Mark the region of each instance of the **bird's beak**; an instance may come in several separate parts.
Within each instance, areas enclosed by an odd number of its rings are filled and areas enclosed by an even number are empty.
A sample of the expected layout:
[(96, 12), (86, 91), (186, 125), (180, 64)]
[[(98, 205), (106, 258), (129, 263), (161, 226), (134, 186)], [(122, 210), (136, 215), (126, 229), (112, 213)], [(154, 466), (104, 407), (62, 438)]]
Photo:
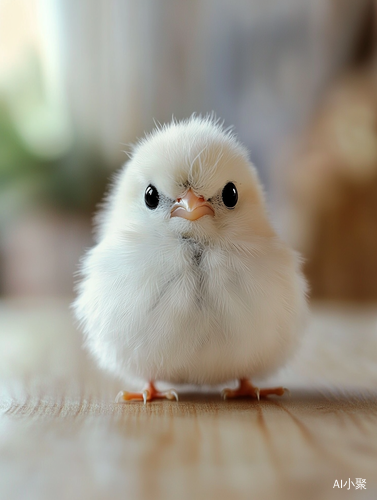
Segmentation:
[(180, 217), (188, 220), (193, 221), (197, 220), (205, 215), (214, 216), (214, 211), (212, 207), (209, 203), (205, 201), (203, 197), (196, 196), (194, 192), (190, 188), (186, 194), (182, 198), (178, 198), (174, 204), (171, 211), (171, 217)]

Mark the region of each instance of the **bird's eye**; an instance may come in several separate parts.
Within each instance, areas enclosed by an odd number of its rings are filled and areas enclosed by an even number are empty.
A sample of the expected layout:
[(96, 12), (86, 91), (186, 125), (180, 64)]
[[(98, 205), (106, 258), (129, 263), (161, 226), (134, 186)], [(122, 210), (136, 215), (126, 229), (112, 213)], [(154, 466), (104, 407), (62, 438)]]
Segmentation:
[(148, 208), (152, 210), (156, 209), (159, 203), (159, 194), (157, 190), (153, 185), (149, 185), (146, 189), (145, 194), (145, 203)]
[(226, 207), (230, 208), (234, 208), (237, 203), (238, 199), (238, 193), (236, 188), (234, 184), (230, 182), (224, 186), (222, 193), (222, 199)]

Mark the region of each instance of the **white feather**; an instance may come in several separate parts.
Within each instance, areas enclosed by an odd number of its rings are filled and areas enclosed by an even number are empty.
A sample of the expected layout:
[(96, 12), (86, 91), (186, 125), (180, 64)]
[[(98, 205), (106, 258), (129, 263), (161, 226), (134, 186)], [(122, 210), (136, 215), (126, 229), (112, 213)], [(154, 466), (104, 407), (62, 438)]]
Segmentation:
[[(111, 371), (125, 380), (131, 377), (180, 383), (217, 384), (237, 378), (263, 376), (280, 367), (291, 353), (301, 334), (307, 310), (305, 280), (300, 272), (298, 256), (284, 244), (274, 231), (268, 219), (262, 190), (255, 169), (248, 159), (247, 153), (234, 136), (211, 118), (193, 117), (183, 122), (170, 124), (156, 130), (135, 147), (131, 158), (117, 177), (105, 207), (99, 218), (98, 242), (84, 258), (75, 311), (84, 329), (87, 346), (103, 368)], [(190, 186), (196, 194), (212, 201), (215, 217), (205, 216), (193, 222), (177, 217), (170, 218), (171, 203)], [(227, 209), (221, 202), (221, 190), (230, 181), (236, 185), (239, 198), (234, 210)], [(166, 199), (156, 210), (149, 210), (144, 203), (144, 191), (152, 183)]]

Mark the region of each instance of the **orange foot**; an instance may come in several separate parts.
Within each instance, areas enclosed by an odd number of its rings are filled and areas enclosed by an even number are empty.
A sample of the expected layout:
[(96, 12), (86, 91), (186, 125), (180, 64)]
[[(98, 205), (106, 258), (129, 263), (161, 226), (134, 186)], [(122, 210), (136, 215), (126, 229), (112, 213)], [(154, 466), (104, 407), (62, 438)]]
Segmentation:
[(120, 391), (117, 396), (115, 400), (116, 403), (124, 401), (129, 401), (133, 400), (144, 401), (144, 404), (155, 399), (163, 399), (174, 400), (178, 401), (178, 395), (175, 390), (171, 390), (164, 392), (159, 392), (154, 386), (153, 382), (150, 382), (147, 387), (144, 391), (139, 393), (135, 393), (124, 391)]
[(260, 398), (266, 397), (269, 395), (276, 395), (280, 396), (284, 394), (288, 390), (283, 387), (279, 387), (260, 389), (256, 387), (247, 379), (240, 379), (238, 388), (234, 390), (228, 389), (223, 389), (222, 394), (223, 399), (235, 398), (244, 397), (251, 397), (260, 400)]

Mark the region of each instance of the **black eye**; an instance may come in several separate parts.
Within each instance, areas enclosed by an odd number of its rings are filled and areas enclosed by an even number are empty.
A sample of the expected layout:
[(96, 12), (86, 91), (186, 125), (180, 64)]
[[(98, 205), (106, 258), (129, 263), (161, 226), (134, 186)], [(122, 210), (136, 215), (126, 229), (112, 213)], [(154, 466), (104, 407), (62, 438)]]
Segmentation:
[(235, 207), (237, 203), (238, 199), (238, 193), (236, 188), (234, 184), (230, 182), (230, 183), (226, 184), (222, 192), (222, 199), (226, 207), (231, 208)]
[(148, 208), (152, 210), (156, 209), (159, 203), (159, 195), (157, 190), (153, 185), (149, 185), (146, 189), (145, 194), (145, 203)]

